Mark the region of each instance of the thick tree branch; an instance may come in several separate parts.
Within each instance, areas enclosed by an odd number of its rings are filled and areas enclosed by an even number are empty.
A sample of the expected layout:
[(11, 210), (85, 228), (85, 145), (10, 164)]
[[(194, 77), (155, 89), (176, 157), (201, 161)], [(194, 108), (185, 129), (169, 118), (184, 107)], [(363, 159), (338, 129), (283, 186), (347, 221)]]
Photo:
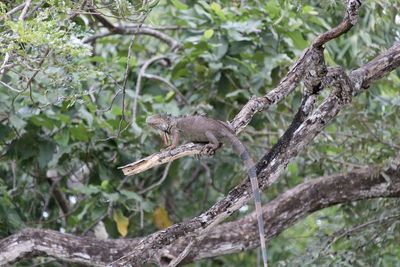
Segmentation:
[(384, 53), (377, 57), (360, 68), (352, 71), (350, 74), (353, 83), (354, 83), (357, 90), (354, 94), (359, 94), (364, 89), (368, 88), (372, 82), (381, 78), (400, 66), (400, 42), (397, 42), (390, 48)]
[[(266, 235), (268, 241), (272, 239), (286, 229), (300, 220), (305, 216), (319, 210), (336, 204), (371, 198), (386, 197), (400, 197), (400, 158), (396, 158), (384, 172), (392, 178), (390, 183), (376, 170), (366, 167), (351, 172), (323, 177), (305, 182), (284, 193), (263, 207), (266, 223)], [(26, 229), (0, 241), (0, 265), (10, 264), (24, 258), (29, 258), (40, 255), (51, 256), (65, 261), (98, 266), (105, 266), (110, 262), (117, 259), (135, 249), (142, 239), (101, 240), (88, 237), (80, 237), (48, 230), (36, 229)], [(202, 241), (193, 248), (184, 261), (188, 262), (233, 253), (254, 248), (259, 244), (255, 215), (254, 212), (241, 219), (222, 224), (212, 229)], [(162, 266), (167, 264), (173, 258), (178, 255), (187, 244), (185, 239), (179, 239), (170, 246), (163, 248), (155, 253), (152, 260)]]

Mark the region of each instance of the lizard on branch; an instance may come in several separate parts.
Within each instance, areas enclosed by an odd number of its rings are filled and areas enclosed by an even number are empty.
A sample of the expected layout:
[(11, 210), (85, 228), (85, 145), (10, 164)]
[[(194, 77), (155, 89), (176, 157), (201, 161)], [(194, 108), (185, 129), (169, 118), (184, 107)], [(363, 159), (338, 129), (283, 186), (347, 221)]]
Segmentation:
[[(250, 180), (254, 198), (257, 218), (260, 241), (264, 266), (267, 267), (267, 255), (265, 241), (264, 221), (262, 215), (261, 200), (255, 165), (247, 149), (244, 145), (238, 138), (228, 123), (203, 116), (187, 116), (177, 117), (165, 114), (152, 115), (145, 120), (147, 124), (159, 131), (165, 145), (170, 145), (165, 149), (172, 149), (177, 146), (181, 137), (186, 141), (207, 143), (204, 148), (204, 152), (211, 155), (224, 143), (232, 145), (233, 149), (243, 162), (247, 170)], [(169, 142), (172, 137), (172, 143)]]

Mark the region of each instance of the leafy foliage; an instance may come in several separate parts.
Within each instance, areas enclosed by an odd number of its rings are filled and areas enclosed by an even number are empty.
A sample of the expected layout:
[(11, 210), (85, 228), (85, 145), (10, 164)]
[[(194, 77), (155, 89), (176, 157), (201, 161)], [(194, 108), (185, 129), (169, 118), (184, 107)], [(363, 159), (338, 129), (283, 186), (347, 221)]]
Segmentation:
[[(206, 113), (222, 120), (231, 120), (252, 95), (263, 95), (277, 85), (294, 61), (318, 34), (335, 26), (343, 18), (344, 7), (334, 1), (193, 1), (189, 0), (153, 1), (143, 5), (138, 1), (100, 1), (96, 9), (113, 23), (122, 22), (136, 32), (148, 25), (161, 28), (161, 32), (180, 42), (183, 46), (176, 51), (160, 39), (150, 35), (109, 35), (88, 44), (87, 38), (105, 30), (89, 12), (81, 12), (79, 1), (33, 1), (25, 20), (19, 19), (18, 14), (6, 14), (23, 1), (0, 2), (0, 61), (8, 67), (0, 77), (0, 236), (4, 237), (27, 226), (59, 229), (76, 234), (87, 234), (101, 219), (111, 237), (144, 235), (200, 213), (241, 180), (244, 174), (240, 162), (229, 150), (220, 150), (214, 158), (198, 160), (185, 158), (173, 163), (161, 184), (164, 168), (149, 171), (126, 180), (117, 167), (158, 150), (163, 145), (145, 125), (145, 118), (152, 113), (168, 112), (174, 114)], [(351, 106), (340, 115), (295, 162), (290, 163), (284, 177), (265, 194), (264, 199), (269, 199), (310, 177), (348, 170), (367, 164), (384, 165), (400, 147), (399, 130), (400, 120), (399, 71), (395, 71), (364, 94), (356, 98)], [(392, 265), (399, 257), (397, 221), (381, 219), (365, 231), (353, 232), (324, 249), (333, 234), (375, 218), (391, 218), (389, 214), (396, 214), (397, 200), (372, 200), (322, 210), (293, 227), (268, 245), (274, 266), (288, 266), (306, 263), (310, 266), (339, 265)], [(333, 66), (340, 65), (349, 70), (360, 66), (400, 39), (399, 1), (366, 1), (359, 24), (344, 36), (328, 44), (325, 52), (328, 63)], [(302, 96), (299, 90), (285, 102), (257, 115), (241, 137), (255, 158), (259, 158), (273, 145), (288, 126)], [(143, 77), (137, 101), (137, 115), (132, 117), (140, 69), (152, 56), (167, 55), (171, 64), (159, 61), (150, 65), (144, 72), (169, 80), (175, 89), (159, 80)], [(255, 265), (255, 257), (248, 252), (210, 260), (211, 265)], [(63, 212), (61, 200), (55, 197), (56, 188), (64, 195), (69, 210)]]

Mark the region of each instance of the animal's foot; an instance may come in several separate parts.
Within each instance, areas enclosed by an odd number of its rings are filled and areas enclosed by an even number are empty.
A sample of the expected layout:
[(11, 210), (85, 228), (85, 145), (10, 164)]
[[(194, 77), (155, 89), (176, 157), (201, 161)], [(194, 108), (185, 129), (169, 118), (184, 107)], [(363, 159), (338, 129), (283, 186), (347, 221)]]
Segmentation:
[(213, 145), (209, 144), (205, 145), (202, 149), (200, 154), (207, 156), (213, 156), (215, 153), (216, 149)]

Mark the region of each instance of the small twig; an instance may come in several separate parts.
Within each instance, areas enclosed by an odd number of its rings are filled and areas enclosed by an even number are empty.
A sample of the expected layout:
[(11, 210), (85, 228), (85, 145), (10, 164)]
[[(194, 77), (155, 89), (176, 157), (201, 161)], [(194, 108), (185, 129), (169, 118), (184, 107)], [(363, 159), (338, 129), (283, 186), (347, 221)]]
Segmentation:
[[(120, 128), (122, 127), (122, 122), (125, 121), (125, 107), (126, 89), (127, 81), (129, 70), (130, 61), (132, 54), (132, 48), (137, 34), (133, 34), (132, 37), (131, 41), (128, 48), (127, 62), (123, 80), (123, 84), (122, 89), (123, 87), (122, 94), (122, 110), (121, 121), (120, 119), (118, 130), (117, 137), (130, 126), (131, 122), (130, 121), (124, 129)], [(136, 30), (137, 31), (139, 30), (144, 21), (147, 17), (147, 15), (146, 14)]]
[[(154, 30), (176, 30), (188, 28), (188, 27), (183, 26), (171, 25), (154, 26), (148, 25), (143, 25), (144, 28), (146, 28)], [(121, 27), (128, 28), (133, 28), (137, 27), (137, 24), (127, 24), (125, 25), (121, 25)]]
[(164, 83), (176, 93), (180, 100), (186, 104), (188, 104), (188, 100), (185, 97), (171, 82), (164, 78), (160, 76), (152, 74), (145, 73), (144, 75), (143, 73), (143, 77), (150, 79), (151, 79), (163, 82)]
[(10, 58), (10, 54), (7, 52), (5, 55), (4, 61), (3, 62), (1, 66), (0, 67), (0, 74), (3, 74), (6, 69), (7, 65), (8, 62)]
[(189, 243), (185, 248), (179, 255), (178, 257), (171, 261), (168, 267), (174, 267), (178, 265), (188, 254), (190, 251), (190, 250), (194, 244), (194, 240), (192, 238)]
[(33, 15), (32, 14), (38, 10), (43, 4), (46, 0), (41, 0), (33, 9), (29, 11), (25, 17), (29, 17)]
[(50, 48), (47, 48), (44, 54), (44, 55), (38, 64), (38, 66), (34, 73), (33, 74), (29, 79), (27, 82), (26, 88), (28, 88), (32, 82), (33, 80), (40, 71), (42, 69), (40, 69), (45, 60), (48, 55), (50, 51)]
[(30, 5), (31, 5), (32, 1), (33, 0), (27, 0), (25, 3), (25, 5), (19, 17), (20, 22), (21, 21), (25, 20), (26, 16), (28, 10)]
[(400, 148), (400, 146), (397, 145), (393, 143), (390, 143), (386, 142), (374, 132), (364, 120), (360, 120), (361, 122), (364, 126), (376, 140), (382, 144), (389, 146), (391, 148), (393, 147), (399, 150)]
[(87, 2), (87, 0), (83, 0), (81, 5), (79, 9), (75, 11), (69, 16), (69, 20), (73, 20), (79, 13), (79, 10), (83, 10)]
[(11, 162), (11, 167), (13, 179), (13, 186), (12, 191), (16, 190), (17, 186), (17, 179), (16, 168), (17, 170), (16, 162), (17, 161), (13, 160)]
[(143, 210), (141, 202), (138, 202), (140, 213), (139, 211), (140, 215), (140, 229), (143, 229), (144, 227), (144, 210)]
[(143, 27), (136, 31), (133, 31), (135, 30), (129, 28), (125, 28), (121, 26), (117, 26), (119, 27), (114, 27), (112, 30), (108, 29), (110, 31), (103, 33), (99, 33), (84, 39), (83, 43), (91, 43), (95, 41), (96, 39), (118, 34), (125, 35), (129, 35), (133, 34), (138, 35), (146, 35), (154, 37), (165, 43), (166, 43), (171, 47), (172, 51), (174, 51), (181, 47), (181, 46), (180, 42), (176, 40), (164, 33), (157, 30), (151, 28)]
[(8, 16), (10, 16), (19, 11), (23, 9), (25, 5), (25, 3), (23, 3), (15, 7), (11, 10), (6, 13), (5, 16), (4, 16), (0, 19), (3, 19)]
[(168, 162), (165, 168), (162, 176), (160, 180), (146, 188), (140, 191), (139, 190), (139, 194), (143, 194), (151, 190), (160, 185), (164, 182), (167, 177), (169, 170), (170, 167), (172, 162), (170, 162), (172, 161)]
[(132, 121), (136, 121), (137, 107), (138, 98), (140, 94), (141, 88), (142, 78), (145, 73), (145, 72), (149, 65), (159, 60), (166, 59), (167, 59), (167, 57), (163, 55), (161, 56), (156, 56), (146, 61), (141, 67), (139, 71), (136, 83), (135, 94), (133, 101), (132, 108)]
[(35, 71), (29, 79), (26, 84), (26, 88), (30, 87), (30, 86), (32, 82), (34, 78), (35, 80), (36, 75), (41, 71), (40, 67), (41, 68), (44, 62), (44, 61), (50, 52), (50, 48), (47, 48), (41, 60), (39, 61), (37, 69)]
[(384, 218), (380, 218), (369, 221), (363, 224), (358, 225), (350, 229), (345, 231), (341, 230), (340, 231), (333, 234), (334, 237), (331, 242), (328, 243), (322, 250), (322, 252), (324, 252), (328, 250), (332, 245), (340, 239), (350, 234), (350, 233), (358, 231), (373, 224), (381, 222), (389, 221), (397, 218), (400, 217), (400, 213), (396, 215), (388, 216)]
[(15, 92), (20, 93), (24, 92), (24, 90), (18, 90), (12, 87), (6, 83), (0, 80), (1, 85), (2, 84), (11, 90)]
[(34, 72), (32, 76), (31, 76), (27, 82), (26, 88), (29, 88), (29, 94), (31, 102), (35, 105), (35, 103), (33, 97), (32, 87), (31, 84), (34, 79), (39, 72), (40, 72), (42, 64), (44, 63), (45, 59), (49, 53), (51, 49), (47, 48), (44, 54), (44, 55), (40, 61), (38, 65), (38, 67)]
[(106, 112), (110, 110), (111, 110), (112, 107), (114, 102), (115, 102), (116, 97), (122, 92), (122, 90), (118, 90), (114, 95), (112, 98), (110, 105), (107, 108), (101, 109), (96, 110), (99, 112)]

